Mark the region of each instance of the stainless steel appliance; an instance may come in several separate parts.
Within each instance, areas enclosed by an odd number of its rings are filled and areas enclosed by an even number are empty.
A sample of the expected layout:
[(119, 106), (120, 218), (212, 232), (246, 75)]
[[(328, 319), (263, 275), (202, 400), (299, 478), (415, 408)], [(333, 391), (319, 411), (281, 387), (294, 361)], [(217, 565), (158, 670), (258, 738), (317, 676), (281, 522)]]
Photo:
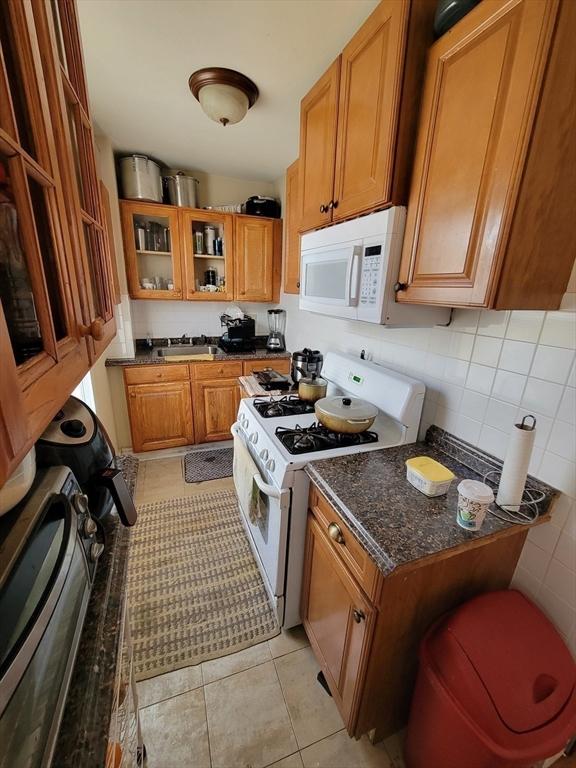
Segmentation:
[(234, 318), (227, 314), (220, 315), (221, 325), (227, 328), (226, 332), (220, 337), (219, 346), (227, 352), (253, 352), (255, 349), (255, 322), (253, 317), (245, 315), (241, 318)]
[(181, 207), (188, 207), (197, 208), (197, 189), (199, 182), (197, 179), (180, 171), (175, 174), (162, 177), (166, 185), (170, 204)]
[[(250, 510), (243, 507), (244, 495), (239, 493), (242, 519), (271, 601), (275, 605), (279, 623), (286, 628), (300, 624), (299, 609), (309, 486), (309, 478), (304, 468), (313, 460), (375, 450), (413, 442), (417, 439), (425, 388), (421, 382), (369, 362), (343, 354), (328, 353), (321, 373), (328, 383), (328, 395), (355, 398), (361, 397), (377, 408), (377, 415), (370, 429), (356, 434), (343, 434), (332, 431), (317, 423), (313, 404), (292, 395), (241, 399), (236, 423), (232, 427), (235, 444), (235, 465), (237, 446), (248, 451), (255, 467), (252, 479), (260, 490), (261, 514), (256, 521), (250, 519)], [(243, 479), (235, 474), (234, 478), (237, 489)]]
[(96, 522), (91, 517), (87, 499), (71, 471), (65, 466), (38, 471), (31, 490), (23, 501), (0, 520), (0, 715), (0, 768), (30, 768), (49, 766), (59, 728), (97, 562), (104, 549)]
[(282, 309), (268, 309), (269, 334), (266, 345), (266, 348), (270, 351), (280, 352), (285, 351), (285, 338), (286, 312)]
[(300, 351), (293, 352), (292, 356), (291, 371), (291, 376), (295, 384), (299, 383), (300, 379), (308, 377), (313, 374), (320, 375), (322, 369), (323, 359), (322, 353), (318, 350), (314, 350), (307, 348)]
[(80, 400), (71, 396), (48, 426), (36, 444), (36, 458), (39, 467), (63, 465), (71, 469), (83, 490), (88, 496), (93, 513), (98, 517), (103, 517), (115, 506), (122, 522), (128, 526), (134, 525), (137, 517), (133, 500), (120, 470), (115, 467), (114, 452), (103, 426), (88, 406)]
[(122, 157), (119, 162), (123, 194), (124, 198), (157, 202), (162, 202), (162, 187), (160, 171), (160, 166), (152, 159), (143, 155), (134, 154), (129, 156)]

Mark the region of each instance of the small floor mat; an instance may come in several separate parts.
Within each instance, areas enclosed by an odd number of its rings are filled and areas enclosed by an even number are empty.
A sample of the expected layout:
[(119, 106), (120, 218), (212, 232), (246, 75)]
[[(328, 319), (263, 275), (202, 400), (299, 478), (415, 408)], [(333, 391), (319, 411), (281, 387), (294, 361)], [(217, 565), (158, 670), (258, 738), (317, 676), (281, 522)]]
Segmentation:
[(185, 454), (183, 462), (184, 478), (187, 483), (196, 483), (233, 476), (233, 448), (220, 448), (222, 449), (196, 451)]

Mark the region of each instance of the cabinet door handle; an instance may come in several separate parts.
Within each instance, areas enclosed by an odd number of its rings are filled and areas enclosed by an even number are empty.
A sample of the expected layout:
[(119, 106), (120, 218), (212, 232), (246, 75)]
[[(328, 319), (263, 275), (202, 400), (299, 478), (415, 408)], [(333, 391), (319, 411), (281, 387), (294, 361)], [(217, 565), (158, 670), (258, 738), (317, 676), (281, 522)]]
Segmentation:
[(365, 613), (362, 611), (354, 608), (353, 613), (354, 622), (359, 623), (366, 618)]
[(79, 328), (80, 335), (83, 337), (90, 336), (96, 341), (98, 341), (102, 339), (104, 335), (104, 327), (102, 321), (98, 319), (94, 319), (89, 325), (80, 325)]
[(336, 542), (340, 544), (344, 544), (345, 543), (341, 528), (335, 523), (333, 522), (328, 525), (328, 533), (330, 537)]
[(404, 283), (398, 282), (394, 285), (394, 291), (397, 293), (406, 290), (408, 284)]
[(328, 204), (327, 209), (330, 210), (334, 209), (338, 207), (338, 201), (333, 201), (333, 200)]
[(322, 204), (321, 206), (320, 204), (320, 212), (323, 213), (327, 212), (328, 208), (326, 205)]

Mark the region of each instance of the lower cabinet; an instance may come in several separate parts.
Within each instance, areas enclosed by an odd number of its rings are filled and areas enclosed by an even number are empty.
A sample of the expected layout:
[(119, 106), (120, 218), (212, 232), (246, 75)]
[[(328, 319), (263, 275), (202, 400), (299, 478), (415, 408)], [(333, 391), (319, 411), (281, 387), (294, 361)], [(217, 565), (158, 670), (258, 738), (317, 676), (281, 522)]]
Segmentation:
[(148, 451), (192, 444), (231, 439), (230, 428), (236, 419), (242, 391), (239, 385), (238, 377), (273, 366), (279, 373), (290, 373), (290, 358), (217, 360), (208, 362), (149, 365), (143, 365), (123, 368), (131, 430), (133, 450), (137, 452)]
[(241, 396), (241, 392), (237, 378), (227, 379), (197, 382), (192, 385), (195, 421), (195, 442), (200, 443), (214, 441), (226, 440), (231, 438), (230, 429), (236, 418)]
[(527, 534), (515, 527), (464, 545), (401, 565), (385, 577), (330, 502), (312, 484), (310, 492), (301, 609), (303, 623), (318, 664), (324, 675), (349, 735), (357, 738), (369, 732), (375, 742), (401, 729), (406, 723), (417, 670), (418, 650), (422, 638), (434, 621), (463, 602), (482, 592), (508, 587)]
[(178, 381), (153, 384), (136, 384), (127, 386), (129, 416), (131, 425), (133, 450), (139, 452), (187, 445), (194, 442), (193, 422), (190, 385), (189, 381)]
[(337, 702), (346, 725), (351, 722), (353, 700), (358, 680), (361, 675), (361, 660), (367, 641), (370, 637), (373, 609), (340, 559), (335, 556), (325, 535), (314, 518), (310, 517), (308, 521), (308, 536), (306, 560), (307, 579), (304, 612), (304, 625), (320, 661), (333, 696)]

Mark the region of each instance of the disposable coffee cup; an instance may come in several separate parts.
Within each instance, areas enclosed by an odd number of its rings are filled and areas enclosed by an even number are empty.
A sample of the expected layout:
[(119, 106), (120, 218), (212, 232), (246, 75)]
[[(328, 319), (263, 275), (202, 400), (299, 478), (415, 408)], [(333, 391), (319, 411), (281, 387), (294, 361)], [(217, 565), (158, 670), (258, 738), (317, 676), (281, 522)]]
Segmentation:
[(458, 489), (457, 523), (463, 528), (470, 531), (476, 531), (480, 530), (489, 507), (494, 500), (494, 494), (491, 488), (487, 485), (479, 481), (469, 480), (464, 480), (459, 483)]

